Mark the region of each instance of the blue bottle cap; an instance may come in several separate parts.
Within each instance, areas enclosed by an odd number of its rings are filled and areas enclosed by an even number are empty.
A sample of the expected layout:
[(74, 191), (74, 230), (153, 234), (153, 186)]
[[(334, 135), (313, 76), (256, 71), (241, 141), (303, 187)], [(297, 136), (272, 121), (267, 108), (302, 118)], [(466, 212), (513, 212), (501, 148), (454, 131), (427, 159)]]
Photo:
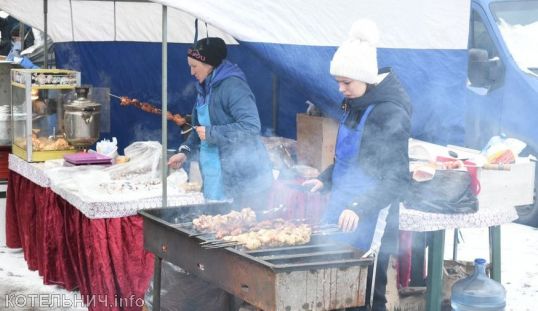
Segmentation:
[(486, 262), (486, 260), (482, 258), (478, 258), (474, 260), (474, 263), (477, 264), (485, 264)]

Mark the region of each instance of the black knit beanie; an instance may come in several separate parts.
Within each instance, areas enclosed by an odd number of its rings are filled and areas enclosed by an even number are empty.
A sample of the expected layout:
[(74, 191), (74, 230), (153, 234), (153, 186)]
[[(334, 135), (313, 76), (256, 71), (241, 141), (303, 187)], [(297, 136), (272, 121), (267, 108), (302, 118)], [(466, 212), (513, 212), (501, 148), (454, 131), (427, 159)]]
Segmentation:
[(224, 59), (226, 58), (227, 54), (227, 49), (226, 44), (223, 39), (216, 37), (209, 37), (198, 40), (188, 51), (188, 56), (192, 58), (215, 67), (219, 66)]

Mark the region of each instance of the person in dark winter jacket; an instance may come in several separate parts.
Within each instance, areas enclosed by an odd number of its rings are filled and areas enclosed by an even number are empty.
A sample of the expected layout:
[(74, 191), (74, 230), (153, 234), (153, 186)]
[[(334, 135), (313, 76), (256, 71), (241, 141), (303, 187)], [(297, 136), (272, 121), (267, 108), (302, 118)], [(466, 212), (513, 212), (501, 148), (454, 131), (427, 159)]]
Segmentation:
[(386, 227), (382, 237), (375, 282), (373, 306), (372, 310), (386, 310), (385, 288), (387, 281), (386, 272), (390, 255), (396, 252), (398, 229), (399, 204), (402, 200), (410, 181), (409, 172), (408, 143), (411, 128), (410, 124), (411, 108), (410, 101), (394, 72), (389, 68), (378, 70), (377, 61), (377, 51), (378, 31), (376, 25), (368, 20), (359, 20), (353, 24), (349, 38), (336, 51), (331, 62), (330, 71), (338, 83), (339, 90), (345, 97), (342, 105), (343, 111), (338, 133), (335, 152), (335, 163), (327, 169), (316, 179), (306, 181), (305, 185), (311, 186), (313, 192), (322, 189), (331, 191), (330, 198), (324, 217), (324, 222), (337, 223), (343, 232), (354, 232), (344, 239), (358, 248), (366, 251), (371, 248), (378, 219), (386, 220)]
[(168, 164), (175, 168), (181, 167), (190, 152), (196, 149), (200, 151), (200, 165), (203, 181), (203, 193), (206, 198), (214, 200), (232, 199), (242, 207), (263, 208), (262, 204), (266, 202), (260, 195), (266, 194), (272, 183), (272, 174), (269, 157), (260, 137), (261, 125), (253, 93), (248, 85), (244, 74), (238, 66), (226, 60), (227, 50), (225, 42), (221, 38), (209, 37), (198, 40), (188, 52), (188, 63), (191, 69), (191, 73), (197, 80), (197, 96), (192, 115), (192, 123), (195, 129), (179, 149), (179, 153), (171, 157)]
[[(0, 32), (1, 36), (0, 45), (0, 55), (8, 55), (13, 46), (12, 33), (15, 28), (21, 28), (18, 20), (10, 15), (2, 19), (0, 16)], [(34, 44), (34, 36), (31, 27), (25, 25), (24, 36), (24, 48), (28, 48)]]
[(12, 46), (10, 51), (6, 57), (6, 60), (11, 61), (17, 64), (26, 69), (39, 69), (39, 67), (32, 62), (28, 57), (21, 55), (22, 39), (19, 32), (20, 28), (18, 24), (12, 29), (11, 34)]

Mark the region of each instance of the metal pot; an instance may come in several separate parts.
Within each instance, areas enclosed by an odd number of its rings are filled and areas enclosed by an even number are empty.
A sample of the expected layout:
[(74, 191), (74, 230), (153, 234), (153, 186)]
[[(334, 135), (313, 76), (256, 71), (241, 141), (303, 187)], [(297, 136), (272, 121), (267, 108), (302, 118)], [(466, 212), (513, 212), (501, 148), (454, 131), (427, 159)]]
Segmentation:
[(79, 148), (88, 147), (92, 145), (99, 139), (99, 134), (100, 104), (92, 101), (87, 98), (89, 89), (88, 87), (79, 87), (75, 89), (77, 98), (65, 106), (64, 119), (65, 132), (67, 141), (72, 145)]

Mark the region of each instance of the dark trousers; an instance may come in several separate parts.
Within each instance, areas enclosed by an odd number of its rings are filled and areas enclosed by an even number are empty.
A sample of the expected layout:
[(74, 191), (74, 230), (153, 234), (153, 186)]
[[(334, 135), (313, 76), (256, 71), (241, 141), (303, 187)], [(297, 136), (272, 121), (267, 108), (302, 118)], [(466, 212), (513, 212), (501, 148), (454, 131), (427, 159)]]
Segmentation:
[(387, 217), (387, 223), (377, 258), (377, 267), (375, 277), (375, 282), (373, 296), (372, 308), (369, 310), (369, 303), (372, 284), (373, 265), (370, 267), (368, 275), (366, 295), (366, 306), (358, 308), (347, 308), (346, 311), (364, 311), (368, 310), (375, 311), (386, 311), (386, 305), (387, 301), (386, 296), (386, 286), (388, 281), (387, 272), (391, 254), (394, 255), (397, 253), (398, 245), (399, 221), (399, 203), (393, 203)]

